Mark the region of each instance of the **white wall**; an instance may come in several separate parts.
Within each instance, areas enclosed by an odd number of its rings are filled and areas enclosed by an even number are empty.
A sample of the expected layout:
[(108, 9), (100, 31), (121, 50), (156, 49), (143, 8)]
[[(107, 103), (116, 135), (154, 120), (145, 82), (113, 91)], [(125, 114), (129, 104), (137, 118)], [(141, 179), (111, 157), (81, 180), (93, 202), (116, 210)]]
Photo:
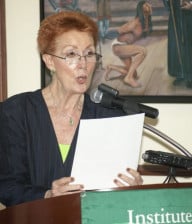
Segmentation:
[(33, 90), (40, 87), (40, 62), (38, 54), (36, 48), (36, 37), (40, 19), (39, 14), (39, 0), (15, 0), (17, 1), (9, 0), (5, 0), (6, 6), (6, 10), (7, 50), (7, 64), (8, 92), (8, 96), (10, 96), (20, 92), (25, 91)]
[[(10, 96), (23, 91), (34, 90), (40, 87), (40, 62), (38, 54), (36, 50), (36, 38), (39, 25), (39, 0), (6, 0), (6, 11), (7, 33), (7, 54), (8, 58), (7, 61), (8, 69), (7, 67), (8, 75), (8, 95)], [(192, 152), (192, 104), (151, 104), (151, 106), (159, 109), (159, 118), (154, 127), (165, 133), (172, 138), (176, 140), (187, 149)], [(169, 149), (161, 144), (153, 140), (145, 134), (150, 132), (144, 131), (144, 134), (142, 148), (142, 153), (149, 149), (154, 150), (160, 150), (164, 151)], [(146, 183), (154, 183), (161, 182), (165, 178), (155, 177), (144, 177)], [(141, 158), (140, 163), (143, 162)], [(148, 119), (147, 122), (151, 123)]]

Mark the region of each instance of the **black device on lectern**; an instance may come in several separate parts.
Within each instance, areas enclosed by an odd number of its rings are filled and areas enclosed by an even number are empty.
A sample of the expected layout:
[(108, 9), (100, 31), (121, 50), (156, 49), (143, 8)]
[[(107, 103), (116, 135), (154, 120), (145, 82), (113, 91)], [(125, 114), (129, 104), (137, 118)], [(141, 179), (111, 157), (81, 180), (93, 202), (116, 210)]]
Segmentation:
[(146, 162), (152, 163), (153, 164), (166, 165), (172, 167), (181, 168), (189, 170), (192, 169), (192, 158), (187, 157), (183, 155), (181, 155), (165, 152), (159, 151), (147, 150), (142, 156), (143, 160)]

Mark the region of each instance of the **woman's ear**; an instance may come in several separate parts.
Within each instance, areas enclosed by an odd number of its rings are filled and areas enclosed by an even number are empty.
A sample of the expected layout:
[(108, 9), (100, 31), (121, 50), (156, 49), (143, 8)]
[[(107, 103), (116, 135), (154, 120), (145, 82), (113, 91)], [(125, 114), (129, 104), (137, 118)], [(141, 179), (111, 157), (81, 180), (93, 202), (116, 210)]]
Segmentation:
[(49, 70), (54, 70), (54, 65), (51, 55), (45, 54), (42, 55), (42, 60), (43, 60), (46, 66)]

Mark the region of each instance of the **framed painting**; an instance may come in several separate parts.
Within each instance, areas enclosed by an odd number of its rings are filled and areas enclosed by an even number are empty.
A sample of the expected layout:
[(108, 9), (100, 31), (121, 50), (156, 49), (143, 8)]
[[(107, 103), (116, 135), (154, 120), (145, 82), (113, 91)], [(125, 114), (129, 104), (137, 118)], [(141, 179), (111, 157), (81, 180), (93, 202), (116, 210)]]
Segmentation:
[[(134, 98), (136, 101), (150, 103), (192, 103), (192, 5), (191, 1), (181, 0), (105, 0), (40, 0), (41, 19), (51, 14), (64, 10), (71, 10), (80, 11), (87, 14), (95, 20), (98, 25), (99, 31), (99, 40), (97, 52), (102, 55), (102, 59), (95, 72), (90, 90), (97, 87), (99, 84), (103, 83), (118, 90), (119, 94), (127, 98)], [(42, 64), (42, 86), (47, 85), (50, 80), (50, 76)]]

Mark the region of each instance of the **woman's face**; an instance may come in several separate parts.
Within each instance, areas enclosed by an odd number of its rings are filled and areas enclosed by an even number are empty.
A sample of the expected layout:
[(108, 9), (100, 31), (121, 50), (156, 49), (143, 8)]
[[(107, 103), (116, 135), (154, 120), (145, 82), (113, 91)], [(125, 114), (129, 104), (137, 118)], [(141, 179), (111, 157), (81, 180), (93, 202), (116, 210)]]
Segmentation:
[[(46, 55), (46, 57), (49, 57), (48, 63), (46, 63), (47, 60), (44, 60), (47, 66), (51, 70), (55, 71), (56, 80), (63, 86), (66, 91), (73, 93), (82, 93), (86, 92), (90, 85), (92, 79), (92, 75), (94, 71), (96, 63), (91, 57), (87, 59), (84, 57), (79, 57), (89, 54), (95, 53), (94, 42), (92, 36), (85, 32), (75, 31), (77, 30), (73, 30), (64, 33), (56, 39), (56, 49), (53, 55)], [(66, 59), (63, 59), (54, 56), (62, 57)], [(74, 56), (78, 54), (80, 56)]]

